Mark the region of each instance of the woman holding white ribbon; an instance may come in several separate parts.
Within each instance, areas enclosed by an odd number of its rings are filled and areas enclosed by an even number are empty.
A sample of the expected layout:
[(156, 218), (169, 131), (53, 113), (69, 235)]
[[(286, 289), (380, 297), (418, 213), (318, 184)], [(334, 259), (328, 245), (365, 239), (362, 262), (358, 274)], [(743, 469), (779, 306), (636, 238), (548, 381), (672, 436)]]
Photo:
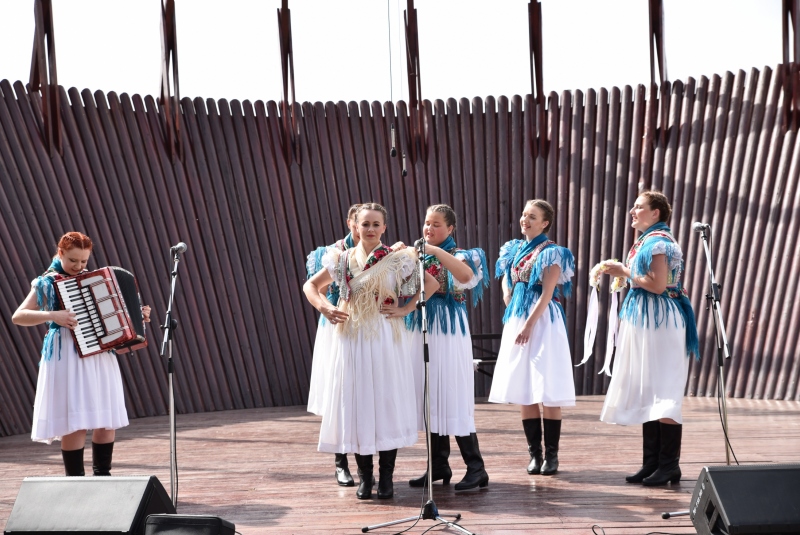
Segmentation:
[[(415, 391), (413, 372), (407, 353), (408, 339), (402, 319), (416, 306), (413, 299), (404, 307), (398, 307), (399, 297), (417, 294), (419, 284), (416, 253), (411, 249), (394, 250), (380, 243), (386, 228), (387, 212), (380, 204), (368, 203), (360, 206), (356, 214), (360, 242), (356, 247), (342, 251), (332, 248), (321, 258), (324, 268), (306, 282), (303, 289), (308, 300), (336, 328), (331, 341), (330, 383), (324, 392), (322, 421), (318, 450), (331, 453), (355, 453), (360, 483), (356, 493), (358, 500), (371, 498), (373, 484), (373, 454), (379, 453), (378, 499), (393, 497), (393, 472), (398, 448), (414, 445), (417, 439)], [(330, 303), (320, 291), (335, 281), (341, 293), (336, 307)], [(426, 273), (425, 289), (430, 295), (439, 288), (435, 278)]]
[(684, 269), (682, 252), (667, 224), (672, 209), (668, 200), (661, 192), (645, 191), (640, 194), (631, 210), (632, 227), (643, 232), (629, 252), (626, 262), (606, 262), (602, 272), (613, 277), (624, 277), (630, 279), (631, 287), (621, 307), (613, 371), (600, 419), (605, 422), (626, 425), (643, 424), (643, 465), (637, 473), (627, 477), (625, 481), (652, 486), (680, 481), (679, 460), (682, 436), (682, 403), (689, 366), (689, 354), (699, 355), (694, 312), (680, 278)]
[[(561, 429), (562, 407), (575, 405), (575, 394), (572, 365), (563, 309), (559, 302), (560, 295), (569, 296), (571, 292), (571, 279), (574, 273), (574, 260), (571, 251), (548, 240), (546, 233), (555, 217), (552, 205), (543, 200), (527, 201), (520, 220), (520, 227), (525, 240), (511, 240), (502, 247), (496, 266), (496, 277), (503, 277), (504, 300), (507, 307), (503, 320), (505, 324), (489, 398), (490, 402), (519, 404), (530, 457), (527, 472), (531, 474), (553, 475), (558, 469), (558, 452)], [(544, 459), (542, 453), (542, 437), (544, 433), (545, 448)], [(544, 407), (540, 413), (539, 403)]]

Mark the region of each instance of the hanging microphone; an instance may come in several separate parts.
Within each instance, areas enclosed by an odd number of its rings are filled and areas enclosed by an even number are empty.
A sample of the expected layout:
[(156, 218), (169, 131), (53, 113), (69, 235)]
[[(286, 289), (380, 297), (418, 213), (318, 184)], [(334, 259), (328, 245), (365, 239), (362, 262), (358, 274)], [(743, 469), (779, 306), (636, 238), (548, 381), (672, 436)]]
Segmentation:
[(396, 157), (397, 153), (396, 146), (396, 140), (395, 127), (393, 122), (391, 125), (391, 147), (390, 156), (392, 157)]
[(710, 231), (710, 225), (705, 223), (699, 222), (694, 222), (692, 226), (692, 230), (699, 233), (701, 232)]
[(406, 156), (405, 152), (403, 152), (402, 157), (402, 176), (405, 177), (407, 176), (406, 161)]
[(177, 253), (181, 254), (186, 252), (187, 248), (187, 245), (183, 242), (179, 242), (179, 243), (172, 247), (171, 246), (170, 252), (173, 253)]

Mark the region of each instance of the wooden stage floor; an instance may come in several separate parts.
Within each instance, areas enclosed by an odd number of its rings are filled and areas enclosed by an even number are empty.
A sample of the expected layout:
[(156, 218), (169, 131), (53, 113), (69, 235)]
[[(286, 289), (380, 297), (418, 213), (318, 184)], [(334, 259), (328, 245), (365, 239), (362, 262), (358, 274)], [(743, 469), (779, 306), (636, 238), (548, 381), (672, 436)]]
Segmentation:
[[(725, 464), (725, 452), (716, 398), (687, 398), (684, 405), (683, 478), (677, 485), (653, 489), (625, 483), (623, 476), (638, 469), (641, 459), (640, 428), (612, 426), (598, 422), (603, 396), (580, 397), (575, 408), (566, 409), (560, 449), (560, 471), (554, 476), (530, 476), (524, 471), (529, 458), (516, 407), (479, 403), (475, 410), (481, 448), (491, 480), (487, 489), (456, 494), (453, 484), (462, 478), (464, 467), (453, 439), (451, 460), (455, 478), (449, 486), (434, 485), (434, 498), (441, 513), (461, 512), (461, 525), (478, 534), (569, 533), (591, 535), (593, 524), (602, 527), (606, 534), (696, 533), (688, 517), (661, 520), (661, 512), (687, 510), (697, 476), (704, 465)], [(426, 466), (424, 440), (398, 453), (394, 499), (357, 501), (354, 488), (339, 488), (334, 481), (333, 455), (315, 452), (320, 419), (305, 412), (303, 406), (184, 415), (178, 416), (179, 513), (216, 515), (234, 523), (241, 534), (361, 533), (361, 527), (416, 515), (424, 497), (420, 489), (409, 488), (407, 479), (420, 475)], [(800, 462), (800, 402), (732, 399), (728, 401), (729, 424), (733, 450), (741, 464)], [(113, 470), (114, 475), (156, 475), (169, 493), (169, 426), (167, 417), (137, 419), (118, 433)], [(50, 446), (31, 443), (28, 436), (0, 437), (0, 527), (5, 525), (24, 476), (63, 475), (58, 442)], [(435, 524), (425, 519), (407, 532), (420, 534)], [(380, 534), (395, 533), (408, 525), (375, 530)], [(456, 533), (450, 529), (435, 527), (434, 532)], [(87, 454), (86, 467), (91, 471), (91, 458)], [(351, 454), (350, 463), (355, 476), (355, 463)]]

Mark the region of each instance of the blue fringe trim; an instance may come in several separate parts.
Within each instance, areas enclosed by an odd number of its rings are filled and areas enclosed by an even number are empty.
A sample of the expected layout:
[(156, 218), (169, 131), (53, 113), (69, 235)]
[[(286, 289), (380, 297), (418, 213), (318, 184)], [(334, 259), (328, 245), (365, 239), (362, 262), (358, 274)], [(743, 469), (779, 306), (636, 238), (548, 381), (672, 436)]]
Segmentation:
[[(551, 245), (541, 251), (534, 264), (530, 275), (529, 284), (539, 284), (544, 270), (548, 267), (555, 265), (559, 266), (562, 274), (569, 270), (574, 272), (575, 268), (574, 258), (569, 249), (556, 245)], [(565, 283), (557, 285), (554, 293), (554, 297), (558, 297), (562, 295), (566, 297), (571, 296), (572, 290), (572, 285), (571, 281), (566, 281)], [(563, 287), (559, 293), (559, 286)]]
[(653, 249), (655, 245), (662, 242), (666, 243), (666, 250), (664, 254), (667, 258), (668, 266), (672, 266), (676, 261), (682, 259), (682, 254), (680, 248), (672, 241), (662, 236), (654, 236), (645, 240), (635, 256), (631, 266), (633, 276), (643, 276), (650, 272), (653, 254)]
[[(515, 256), (520, 246), (525, 243), (524, 240), (510, 240), (503, 245), (500, 250), (499, 257), (495, 265), (495, 278), (501, 278), (505, 275)], [(511, 288), (511, 282), (509, 279), (508, 284)]]
[[(36, 293), (37, 299), (37, 305), (40, 310), (58, 310), (59, 304), (56, 295), (54, 284), (54, 278), (46, 274), (36, 278), (33, 284)], [(48, 330), (44, 337), (41, 355), (43, 360), (48, 361), (52, 358), (53, 352), (55, 345), (55, 338), (58, 342), (58, 355), (60, 360), (61, 338), (60, 326), (54, 322), (46, 322)], [(57, 266), (60, 267), (60, 261)]]
[[(511, 300), (504, 313), (503, 322), (505, 325), (512, 317), (523, 318), (527, 318), (534, 306), (541, 296), (542, 286), (538, 284), (531, 286), (521, 283), (517, 283), (514, 287)], [(555, 321), (556, 313), (559, 311), (566, 327), (566, 318), (564, 310), (560, 303), (552, 298), (548, 306), (551, 321)], [(557, 286), (554, 292), (554, 299), (559, 291)]]
[[(485, 252), (478, 247), (473, 249), (459, 251), (459, 254), (463, 252), (464, 260), (473, 272), (473, 276), (478, 274), (479, 270), (482, 270), (483, 278), (478, 285), (470, 290), (472, 294), (471, 302), (473, 307), (477, 306), (484, 294), (484, 289), (489, 287), (489, 272)], [(479, 264), (474, 263), (473, 255), (479, 256)], [(449, 280), (452, 288), (453, 281)], [(450, 272), (449, 276), (452, 280), (452, 275)]]
[(643, 327), (647, 329), (651, 328), (651, 318), (652, 320), (653, 328), (657, 329), (671, 319), (674, 326), (678, 328), (678, 317), (686, 328), (686, 350), (687, 356), (694, 354), (697, 360), (700, 360), (699, 349), (699, 344), (695, 317), (688, 297), (683, 296), (679, 299), (673, 299), (665, 295), (657, 295), (640, 288), (634, 288), (629, 291), (622, 305), (620, 312), (620, 318), (630, 322), (635, 326)]
[(310, 253), (307, 257), (306, 267), (307, 275), (307, 279), (309, 279), (315, 275), (319, 271), (323, 269), (322, 262), (322, 258), (326, 252), (328, 248), (323, 246), (324, 247), (319, 247)]
[[(447, 334), (456, 334), (456, 325), (459, 326), (461, 334), (466, 334), (467, 318), (467, 310), (465, 304), (459, 303), (453, 298), (452, 294), (435, 294), (427, 300), (426, 308), (429, 325), (429, 331), (432, 324), (438, 322), (440, 332)], [(421, 311), (415, 310), (405, 318), (406, 327), (410, 330), (421, 330)]]

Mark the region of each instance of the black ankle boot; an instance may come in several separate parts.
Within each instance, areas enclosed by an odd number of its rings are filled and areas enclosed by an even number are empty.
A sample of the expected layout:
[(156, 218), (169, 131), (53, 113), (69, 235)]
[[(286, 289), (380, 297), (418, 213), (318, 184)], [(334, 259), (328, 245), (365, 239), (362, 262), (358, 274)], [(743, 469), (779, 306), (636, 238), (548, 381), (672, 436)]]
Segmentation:
[(559, 444), (562, 420), (547, 419), (543, 418), (543, 424), (545, 451), (545, 458), (540, 473), (543, 475), (552, 475), (556, 473), (559, 465), (558, 456)]
[(540, 418), (522, 419), (523, 427), (528, 444), (528, 451), (531, 459), (527, 467), (528, 474), (539, 474), (543, 463), (542, 442), (542, 427)]
[(488, 474), (485, 469), (483, 460), (480, 452), (476, 433), (472, 433), (468, 436), (457, 436), (456, 440), (467, 468), (464, 478), (454, 486), (456, 491), (467, 490), (478, 487), (483, 488), (488, 486), (489, 478)]
[(680, 454), (682, 435), (682, 424), (670, 424), (660, 423), (660, 434), (661, 438), (660, 445), (658, 467), (652, 475), (644, 479), (642, 483), (646, 486), (659, 486), (668, 483), (675, 483), (679, 482), (682, 474), (679, 465)]
[(84, 447), (77, 450), (61, 451), (65, 469), (65, 476), (85, 476), (84, 463)]
[(372, 495), (372, 489), (374, 484), (373, 469), (373, 455), (364, 455), (354, 454), (358, 467), (359, 485), (356, 494), (358, 499), (370, 499)]
[[(435, 433), (431, 433), (431, 451), (433, 470), (433, 481), (442, 480), (444, 485), (448, 485), (452, 476), (452, 471), (449, 465), (450, 444), (448, 435), (439, 435)], [(422, 487), (427, 483), (427, 471), (420, 477), (409, 480), (410, 487)]]
[(92, 442), (92, 453), (93, 475), (96, 476), (111, 476), (110, 472), (113, 452), (114, 442), (103, 444), (99, 444)]
[(643, 461), (642, 466), (638, 472), (625, 478), (628, 483), (640, 483), (655, 472), (658, 467), (659, 454), (660, 448), (660, 425), (657, 420), (646, 422), (642, 425), (643, 441)]
[(378, 499), (388, 499), (393, 497), (393, 474), (397, 453), (397, 449), (391, 450), (379, 451), (379, 478), (377, 495)]
[(338, 485), (351, 487), (355, 485), (354, 481), (351, 475), (346, 454), (337, 453), (335, 456), (335, 462), (336, 470), (335, 475)]

